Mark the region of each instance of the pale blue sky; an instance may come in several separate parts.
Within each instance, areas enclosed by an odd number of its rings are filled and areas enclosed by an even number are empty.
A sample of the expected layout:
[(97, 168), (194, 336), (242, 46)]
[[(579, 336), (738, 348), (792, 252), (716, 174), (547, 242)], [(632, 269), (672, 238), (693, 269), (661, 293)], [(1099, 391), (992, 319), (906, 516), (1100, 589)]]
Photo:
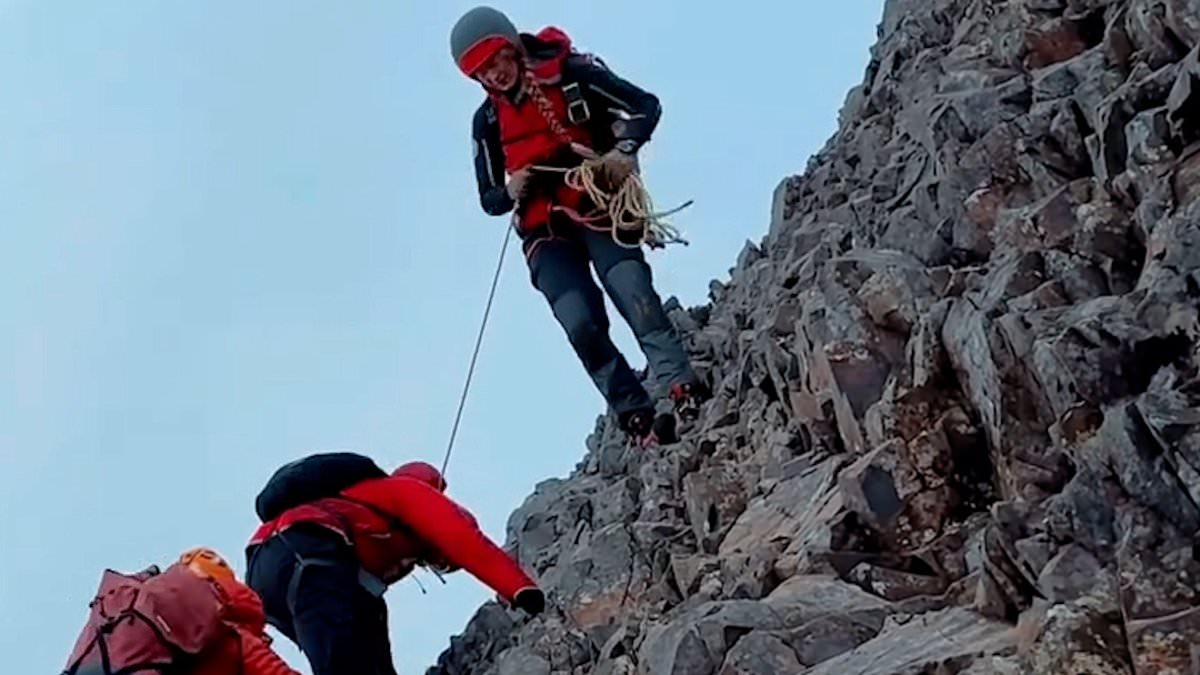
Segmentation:
[[(52, 673), (62, 666), (103, 566), (127, 570), (169, 560), (188, 545), (215, 545), (243, 568), (242, 545), (255, 524), (252, 497), (271, 470), (302, 453), (343, 447), (373, 454), (385, 465), (416, 458), (440, 461), (506, 222), (479, 211), (472, 174), (468, 124), (482, 93), (457, 73), (448, 55), (447, 31), (469, 2), (154, 0), (0, 0), (0, 458), (0, 647), (8, 673)], [(647, 181), (660, 206), (697, 200), (674, 220), (694, 243), (651, 254), (661, 293), (704, 303), (709, 279), (725, 277), (744, 241), (766, 232), (772, 191), (782, 177), (799, 171), (831, 133), (846, 91), (861, 80), (883, 1), (699, 3), (673, 0), (572, 3), (516, 0), (502, 5), (525, 30), (554, 22), (664, 102), (663, 123), (645, 158)], [(570, 472), (603, 405), (528, 277), (515, 246), (510, 252), (449, 478), (451, 494), (474, 511), (487, 532), (502, 542), (506, 518), (540, 480)], [(402, 674), (421, 673), (491, 591), (460, 574), (447, 587), (424, 575), (428, 596), (406, 581), (390, 591), (395, 659)], [(645, 362), (618, 318), (614, 335), (636, 366)], [(306, 674), (307, 662), (283, 639), (279, 651)]]

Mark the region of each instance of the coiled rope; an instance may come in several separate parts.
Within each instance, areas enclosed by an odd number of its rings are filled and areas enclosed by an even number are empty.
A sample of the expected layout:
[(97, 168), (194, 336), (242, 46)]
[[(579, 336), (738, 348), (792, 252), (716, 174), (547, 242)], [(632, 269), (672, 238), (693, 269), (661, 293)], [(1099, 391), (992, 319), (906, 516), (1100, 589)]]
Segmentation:
[[(643, 245), (653, 248), (664, 248), (667, 244), (678, 243), (685, 245), (689, 243), (666, 218), (692, 205), (695, 200), (688, 200), (675, 208), (662, 212), (655, 212), (651, 196), (637, 170), (628, 174), (615, 191), (609, 192), (600, 186), (603, 167), (602, 159), (593, 154), (579, 165), (568, 169), (538, 165), (530, 166), (533, 170), (564, 173), (563, 182), (570, 188), (586, 193), (598, 212), (590, 216), (570, 215), (583, 226), (596, 231), (609, 231), (615, 243), (625, 248), (637, 248)], [(633, 238), (620, 235), (639, 232), (640, 236)]]
[[(625, 248), (637, 248), (643, 245), (661, 249), (670, 243), (688, 244), (677, 228), (664, 219), (690, 206), (694, 200), (689, 200), (674, 209), (659, 213), (654, 212), (651, 198), (637, 167), (625, 177), (615, 191), (610, 192), (600, 187), (600, 176), (603, 159), (594, 150), (574, 141), (558, 117), (553, 105), (530, 70), (526, 70), (523, 77), (526, 91), (553, 133), (584, 159), (580, 165), (570, 168), (536, 165), (529, 166), (531, 170), (564, 173), (563, 182), (572, 189), (586, 193), (597, 209), (593, 215), (582, 216), (567, 209), (561, 209), (582, 225), (597, 231), (610, 230), (614, 242)], [(620, 237), (621, 232), (631, 233), (640, 231), (640, 235), (631, 242)], [(608, 222), (607, 227), (595, 223)]]

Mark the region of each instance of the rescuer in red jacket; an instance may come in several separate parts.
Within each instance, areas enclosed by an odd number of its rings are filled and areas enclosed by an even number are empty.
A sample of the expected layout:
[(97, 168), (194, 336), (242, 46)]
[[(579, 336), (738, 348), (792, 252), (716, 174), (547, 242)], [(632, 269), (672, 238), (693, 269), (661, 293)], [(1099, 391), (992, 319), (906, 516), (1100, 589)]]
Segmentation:
[(387, 608), (382, 596), (389, 585), (403, 578), (420, 564), (446, 571), (466, 570), (512, 605), (535, 615), (544, 609), (544, 596), (533, 581), (506, 553), (481, 532), (473, 516), (443, 494), (446, 484), (439, 471), (426, 463), (414, 462), (397, 468), (390, 476), (365, 480), (341, 491), (337, 496), (321, 498), (287, 510), (259, 527), (247, 547), (247, 583), (262, 597), (268, 621), (299, 646), (309, 660), (315, 675), (394, 675), (387, 624)]
[[(669, 397), (679, 420), (696, 419), (700, 404), (712, 394), (693, 370), (682, 343), (654, 287), (651, 270), (637, 242), (615, 242), (607, 216), (591, 223), (593, 204), (586, 193), (565, 184), (562, 171), (539, 171), (535, 167), (566, 169), (578, 166), (591, 152), (599, 156), (599, 173), (612, 188), (637, 170), (637, 152), (651, 137), (662, 115), (658, 97), (610, 71), (600, 60), (575, 50), (567, 33), (551, 26), (535, 34), (519, 32), (503, 13), (490, 7), (474, 7), (456, 22), (450, 35), (451, 54), (460, 70), (482, 86), (486, 97), (473, 116), (472, 129), (475, 174), (481, 208), (490, 215), (512, 214), (512, 224), (522, 240), (533, 285), (541, 292), (587, 373), (615, 414), (620, 428), (642, 445), (678, 441), (675, 416), (656, 413), (656, 399)], [(601, 286), (630, 327), (650, 367), (650, 392), (645, 388), (611, 339)]]

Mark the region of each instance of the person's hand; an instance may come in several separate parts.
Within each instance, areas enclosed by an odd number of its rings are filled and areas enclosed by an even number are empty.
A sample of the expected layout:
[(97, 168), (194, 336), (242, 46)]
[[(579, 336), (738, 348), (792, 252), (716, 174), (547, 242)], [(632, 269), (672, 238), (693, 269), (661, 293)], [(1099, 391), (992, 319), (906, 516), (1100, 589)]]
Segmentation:
[(585, 160), (593, 160), (598, 159), (600, 155), (587, 146), (577, 142), (572, 142), (570, 145), (573, 151)]
[(440, 576), (451, 574), (460, 570), (460, 567), (440, 558), (434, 558), (423, 561), (423, 564), (428, 570)]
[(522, 589), (516, 593), (513, 604), (516, 607), (524, 611), (534, 617), (544, 611), (545, 607), (545, 597), (543, 592), (537, 587), (528, 587)]
[(515, 201), (520, 201), (525, 195), (530, 175), (530, 170), (526, 168), (513, 173), (510, 177), (506, 185), (506, 189), (511, 198)]
[(632, 174), (638, 170), (637, 156), (618, 149), (613, 149), (601, 156), (599, 168), (600, 172), (614, 188), (618, 186)]

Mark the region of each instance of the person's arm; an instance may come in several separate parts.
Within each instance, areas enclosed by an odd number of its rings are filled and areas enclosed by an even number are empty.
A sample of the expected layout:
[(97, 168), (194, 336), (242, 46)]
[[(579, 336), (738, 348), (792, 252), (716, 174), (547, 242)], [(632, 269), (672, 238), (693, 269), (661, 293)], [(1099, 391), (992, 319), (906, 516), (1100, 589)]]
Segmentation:
[(584, 96), (594, 116), (599, 112), (604, 112), (603, 119), (610, 119), (616, 122), (613, 132), (618, 148), (627, 153), (632, 154), (649, 141), (661, 118), (662, 108), (657, 96), (619, 76), (605, 66), (590, 58), (570, 58), (566, 64), (566, 75), (584, 89)]
[(240, 627), (236, 628), (241, 642), (243, 671), (242, 675), (302, 675), (299, 671), (292, 668), (273, 650), (265, 637), (253, 634), (245, 628)]
[(516, 203), (507, 190), (505, 180), (505, 162), (495, 107), (490, 101), (485, 101), (475, 113), (472, 126), (472, 140), (474, 159), (474, 168), (481, 207), (487, 214), (495, 216), (502, 215), (510, 211)]
[(513, 602), (521, 590), (536, 589), (536, 583), (499, 547), (484, 535), (471, 517), (465, 516), (460, 506), (426, 483), (403, 477), (391, 477), (365, 481), (344, 491), (343, 496), (369, 505), (400, 522), (427, 545), (435, 550), (449, 563), (467, 571), (508, 601)]

